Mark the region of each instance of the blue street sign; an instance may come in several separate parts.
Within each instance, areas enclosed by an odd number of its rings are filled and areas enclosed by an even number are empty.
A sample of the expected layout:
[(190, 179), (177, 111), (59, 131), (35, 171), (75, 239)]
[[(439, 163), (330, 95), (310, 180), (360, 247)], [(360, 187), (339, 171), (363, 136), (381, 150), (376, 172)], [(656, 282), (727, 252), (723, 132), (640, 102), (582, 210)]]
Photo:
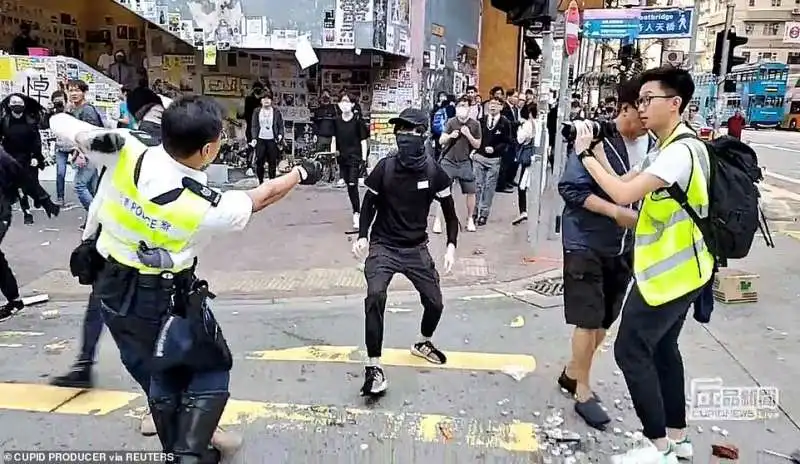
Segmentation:
[(639, 22), (640, 10), (636, 9), (613, 10), (609, 9), (600, 9), (598, 10), (586, 10), (584, 13), (583, 32), (583, 36), (590, 39), (636, 39), (639, 35)]
[(694, 17), (694, 8), (672, 8), (642, 9), (639, 19), (639, 30), (638, 37), (642, 39), (669, 38), (691, 38), (691, 28)]

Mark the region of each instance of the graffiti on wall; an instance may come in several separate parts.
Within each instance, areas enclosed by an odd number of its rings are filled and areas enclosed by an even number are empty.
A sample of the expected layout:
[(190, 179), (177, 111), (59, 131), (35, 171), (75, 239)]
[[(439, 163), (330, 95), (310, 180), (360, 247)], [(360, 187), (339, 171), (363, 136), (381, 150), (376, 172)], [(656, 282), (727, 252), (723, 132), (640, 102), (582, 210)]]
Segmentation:
[[(57, 90), (65, 90), (65, 83), (71, 79), (80, 79), (87, 83), (89, 89), (86, 100), (97, 108), (105, 122), (116, 121), (119, 117), (119, 105), (120, 85), (93, 70), (83, 63), (72, 58), (60, 57), (0, 56), (0, 101), (13, 93), (21, 93), (34, 99), (48, 111), (51, 107), (51, 95)], [(54, 163), (54, 138), (50, 130), (41, 130), (43, 152), (47, 166)]]

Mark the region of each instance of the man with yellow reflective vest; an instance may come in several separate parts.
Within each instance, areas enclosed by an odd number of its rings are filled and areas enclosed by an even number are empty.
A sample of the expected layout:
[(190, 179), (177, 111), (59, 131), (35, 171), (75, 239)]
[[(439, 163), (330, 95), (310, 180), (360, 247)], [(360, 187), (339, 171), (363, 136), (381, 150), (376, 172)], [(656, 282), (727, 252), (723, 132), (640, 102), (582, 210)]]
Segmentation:
[(100, 301), (103, 317), (119, 349), (123, 365), (147, 393), (150, 408), (164, 452), (172, 453), (177, 463), (218, 463), (223, 457), (210, 443), (229, 396), (229, 372), (232, 366), (231, 353), (210, 309), (211, 293), (206, 282), (198, 279), (194, 272), (199, 251), (219, 234), (244, 229), (253, 214), (285, 197), (298, 183), (315, 184), (322, 174), (318, 164), (303, 163), (288, 174), (247, 191), (220, 192), (210, 188), (205, 170), (218, 154), (222, 130), (223, 110), (212, 98), (191, 95), (176, 100), (162, 114), (162, 145), (146, 134), (127, 130), (100, 130), (62, 113), (51, 118), (51, 128), (58, 137), (72, 141), (107, 171), (98, 199), (100, 230), (95, 247), (99, 260), (87, 259), (81, 262), (100, 262), (93, 272), (93, 293)]
[(681, 120), (681, 115), (692, 98), (695, 84), (687, 71), (673, 68), (658, 68), (646, 71), (639, 77), (641, 85), (637, 104), (642, 122), (659, 140), (658, 146), (632, 171), (620, 177), (610, 169), (601, 144), (594, 142), (590, 124), (578, 122), (576, 150), (588, 172), (613, 201), (622, 206), (642, 201), (635, 230), (633, 268), (634, 275), (625, 297), (615, 348), (615, 358), (624, 375), (636, 412), (642, 423), (644, 436), (651, 441), (647, 446), (616, 457), (613, 462), (624, 464), (675, 464), (680, 459), (691, 459), (693, 452), (687, 433), (684, 385), (684, 369), (678, 345), (678, 338), (691, 305), (712, 277), (715, 261), (708, 249), (701, 232), (679, 203), (665, 191), (674, 184), (686, 194), (689, 205), (702, 217), (707, 217), (709, 204), (709, 154), (701, 141), (683, 134), (694, 134)]

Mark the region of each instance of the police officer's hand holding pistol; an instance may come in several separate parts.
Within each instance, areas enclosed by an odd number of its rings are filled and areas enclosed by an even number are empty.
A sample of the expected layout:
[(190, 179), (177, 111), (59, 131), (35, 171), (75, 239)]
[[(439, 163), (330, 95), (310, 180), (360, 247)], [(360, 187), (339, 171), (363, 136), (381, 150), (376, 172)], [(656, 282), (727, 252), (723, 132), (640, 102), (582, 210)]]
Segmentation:
[(81, 261), (100, 264), (92, 283), (94, 296), (102, 301), (103, 317), (121, 353), (124, 366), (146, 393), (163, 452), (172, 453), (177, 463), (215, 463), (231, 457), (241, 443), (225, 445), (217, 426), (228, 399), (232, 355), (209, 306), (214, 296), (207, 283), (194, 275), (200, 249), (222, 233), (244, 230), (252, 215), (285, 197), (298, 184), (315, 184), (323, 174), (319, 163), (303, 162), (289, 173), (246, 191), (230, 190), (221, 192), (209, 187), (205, 170), (219, 153), (223, 110), (211, 97), (187, 96), (175, 100), (161, 115), (161, 145), (138, 131), (98, 129), (65, 114), (53, 115), (50, 126), (57, 136), (72, 142), (96, 164), (107, 169), (94, 201), (100, 226), (94, 247), (99, 258)]

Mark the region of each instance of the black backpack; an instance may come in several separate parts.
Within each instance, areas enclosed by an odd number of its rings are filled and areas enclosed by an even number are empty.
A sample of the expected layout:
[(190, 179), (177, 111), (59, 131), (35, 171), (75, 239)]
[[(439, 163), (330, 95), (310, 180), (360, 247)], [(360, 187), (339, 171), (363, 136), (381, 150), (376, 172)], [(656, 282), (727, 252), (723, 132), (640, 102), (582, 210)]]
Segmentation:
[[(734, 137), (723, 136), (710, 142), (703, 141), (709, 156), (710, 179), (709, 184), (709, 215), (703, 219), (689, 206), (686, 194), (676, 183), (667, 188), (667, 193), (680, 204), (702, 232), (707, 246), (716, 259), (719, 266), (727, 266), (727, 259), (740, 259), (747, 256), (752, 245), (756, 232), (760, 230), (768, 246), (774, 248), (768, 225), (759, 205), (760, 194), (757, 185), (764, 177), (758, 165), (757, 155), (752, 148)], [(694, 134), (684, 134), (676, 138), (673, 143), (683, 139), (698, 139)]]

